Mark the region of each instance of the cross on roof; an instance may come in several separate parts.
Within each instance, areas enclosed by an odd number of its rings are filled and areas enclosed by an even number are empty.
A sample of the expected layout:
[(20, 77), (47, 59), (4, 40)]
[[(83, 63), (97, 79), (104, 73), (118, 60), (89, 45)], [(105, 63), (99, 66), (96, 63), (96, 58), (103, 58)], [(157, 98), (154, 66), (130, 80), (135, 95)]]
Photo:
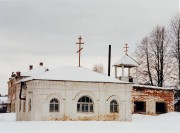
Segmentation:
[(78, 54), (79, 52), (79, 68), (80, 66), (80, 62), (81, 50), (84, 48), (81, 48), (81, 44), (85, 44), (81, 41), (82, 39), (80, 35), (78, 39), (80, 41), (75, 44), (79, 44), (79, 48), (77, 52)]
[(127, 54), (125, 55), (129, 55), (127, 53), (129, 46), (128, 48), (128, 44), (125, 44), (125, 48), (124, 46), (125, 50), (124, 52)]

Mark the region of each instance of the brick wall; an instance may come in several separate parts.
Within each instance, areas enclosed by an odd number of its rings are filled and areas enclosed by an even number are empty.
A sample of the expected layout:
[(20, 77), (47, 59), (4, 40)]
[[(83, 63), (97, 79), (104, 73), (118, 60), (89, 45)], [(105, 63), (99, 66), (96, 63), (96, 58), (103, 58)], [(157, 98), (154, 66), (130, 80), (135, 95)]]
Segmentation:
[(134, 106), (135, 106), (134, 102), (140, 101), (141, 102), (145, 102), (145, 108), (146, 108), (144, 113), (147, 114), (153, 115), (157, 114), (156, 110), (157, 106), (156, 102), (165, 103), (166, 111), (167, 112), (173, 112), (174, 110), (174, 91), (172, 90), (155, 88), (151, 88), (138, 86), (134, 86), (132, 92), (132, 102), (133, 106), (132, 108), (132, 112), (134, 112)]

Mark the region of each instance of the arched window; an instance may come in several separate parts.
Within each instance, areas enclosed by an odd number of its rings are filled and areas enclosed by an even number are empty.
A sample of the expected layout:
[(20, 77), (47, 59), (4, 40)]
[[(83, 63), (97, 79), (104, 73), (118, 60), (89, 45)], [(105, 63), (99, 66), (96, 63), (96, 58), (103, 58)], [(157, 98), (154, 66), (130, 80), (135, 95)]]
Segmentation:
[(49, 109), (50, 112), (59, 112), (59, 103), (58, 99), (54, 98), (50, 100)]
[(113, 100), (110, 102), (110, 112), (113, 113), (118, 113), (118, 105), (117, 101)]
[(92, 99), (86, 96), (81, 97), (78, 101), (77, 106), (77, 112), (93, 112), (93, 103)]

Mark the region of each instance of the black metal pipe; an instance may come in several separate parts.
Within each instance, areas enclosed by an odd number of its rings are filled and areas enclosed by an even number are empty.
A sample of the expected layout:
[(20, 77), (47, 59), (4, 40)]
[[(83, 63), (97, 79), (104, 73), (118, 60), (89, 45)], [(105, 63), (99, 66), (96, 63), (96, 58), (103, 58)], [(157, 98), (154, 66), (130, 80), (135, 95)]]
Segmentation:
[(22, 92), (23, 86), (26, 84), (23, 82), (21, 82), (20, 90), (19, 97), (20, 100), (26, 100), (26, 98), (22, 98)]
[(109, 45), (109, 49), (108, 62), (108, 76), (110, 76), (110, 72), (111, 62), (111, 45)]

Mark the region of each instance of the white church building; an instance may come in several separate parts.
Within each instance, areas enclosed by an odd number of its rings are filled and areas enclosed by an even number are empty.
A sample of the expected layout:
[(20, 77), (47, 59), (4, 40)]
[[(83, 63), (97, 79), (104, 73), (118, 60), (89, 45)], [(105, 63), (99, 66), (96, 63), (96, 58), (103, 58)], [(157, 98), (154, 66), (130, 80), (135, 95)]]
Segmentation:
[(37, 76), (33, 76), (28, 78), (22, 79), (17, 85), (16, 97), (20, 97), (16, 99), (16, 112), (18, 121), (27, 121), (62, 120), (105, 120), (109, 121), (113, 120), (120, 121), (131, 121), (132, 110), (132, 101), (131, 92), (134, 84), (128, 82), (124, 82), (117, 79), (111, 78), (105, 75), (92, 71), (82, 67), (63, 66), (53, 70), (47, 71)]

